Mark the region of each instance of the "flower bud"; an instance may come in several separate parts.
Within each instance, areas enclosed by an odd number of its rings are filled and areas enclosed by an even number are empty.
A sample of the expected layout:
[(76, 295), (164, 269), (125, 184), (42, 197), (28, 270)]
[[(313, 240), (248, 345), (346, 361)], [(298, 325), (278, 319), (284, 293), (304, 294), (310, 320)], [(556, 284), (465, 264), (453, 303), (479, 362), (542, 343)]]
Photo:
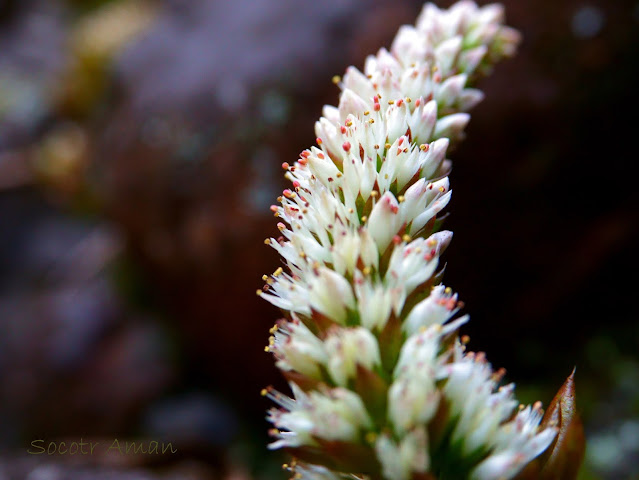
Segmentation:
[(391, 313), (393, 302), (392, 293), (381, 283), (371, 281), (369, 277), (365, 278), (359, 270), (355, 271), (355, 290), (357, 298), (360, 320), (363, 326), (371, 330), (377, 329), (379, 332), (383, 329)]
[(309, 298), (311, 306), (316, 310), (338, 323), (342, 324), (346, 321), (347, 310), (351, 310), (355, 308), (355, 301), (350, 283), (342, 276), (332, 270), (325, 267), (320, 267), (315, 275), (309, 283)]
[(283, 410), (273, 409), (269, 411), (268, 419), (279, 429), (272, 433), (279, 439), (269, 445), (270, 449), (285, 447), (295, 447), (303, 445), (316, 445), (314, 437), (325, 440), (347, 441), (353, 441), (357, 439), (362, 429), (370, 428), (372, 423), (364, 405), (358, 395), (346, 389), (340, 388), (331, 389), (323, 393), (313, 391), (308, 394), (304, 393), (296, 384), (291, 383), (294, 399), (289, 398), (271, 389), (266, 391), (266, 395), (284, 408)]
[(439, 168), (445, 158), (450, 141), (446, 138), (440, 138), (431, 143), (422, 164), (421, 176), (427, 180), (432, 178)]
[[(408, 118), (408, 123), (414, 138), (419, 142), (424, 143), (431, 141), (434, 129), (437, 122), (437, 103), (434, 99), (416, 108), (412, 116)], [(424, 101), (421, 98), (420, 101)]]
[(340, 113), (340, 121), (345, 122), (348, 115), (350, 114), (361, 115), (369, 108), (368, 105), (364, 99), (352, 90), (348, 89), (344, 89), (341, 94), (338, 109)]
[(396, 235), (400, 227), (399, 205), (394, 195), (390, 192), (386, 192), (377, 202), (372, 210), (368, 220), (368, 230), (370, 234), (375, 241), (380, 252), (384, 252), (391, 242), (392, 238)]
[(302, 323), (298, 321), (291, 322), (281, 322), (274, 333), (274, 341), (270, 349), (276, 355), (278, 368), (286, 371), (293, 370), (312, 378), (321, 379), (321, 372), (320, 367), (327, 364), (328, 358), (324, 347), (324, 343), (318, 338)]
[(426, 184), (425, 180), (421, 192), (411, 191), (406, 191), (405, 200), (406, 205), (402, 205), (402, 218), (403, 222), (409, 225), (408, 231), (413, 235), (418, 232), (447, 205), (453, 192), (449, 188), (449, 179), (446, 177), (436, 182)]
[(346, 68), (346, 72), (343, 78), (343, 88), (356, 92), (357, 92), (358, 96), (366, 101), (370, 101), (376, 93), (369, 80), (365, 75), (356, 68), (352, 66)]
[(434, 133), (434, 137), (445, 137), (456, 140), (459, 139), (462, 133), (470, 119), (470, 116), (466, 113), (455, 113), (441, 118), (437, 122)]
[(416, 333), (419, 329), (433, 325), (442, 325), (452, 317), (457, 311), (457, 294), (453, 294), (450, 290), (441, 285), (433, 288), (429, 296), (420, 302), (413, 308), (404, 321), (402, 328), (409, 335)]
[(403, 437), (399, 445), (387, 434), (383, 434), (378, 437), (375, 444), (375, 449), (377, 457), (382, 465), (384, 477), (388, 479), (401, 480), (406, 480), (413, 478), (412, 473), (417, 472), (419, 473), (428, 471), (430, 461), (428, 454), (428, 437), (425, 428), (417, 428)]
[(454, 63), (461, 50), (462, 44), (462, 36), (456, 35), (451, 38), (447, 39), (435, 48), (435, 56), (438, 60), (438, 65), (442, 75), (448, 75), (453, 68)]
[(474, 72), (482, 60), (485, 56), (487, 52), (487, 47), (483, 44), (472, 49), (461, 52), (459, 60), (460, 70), (470, 75)]
[(436, 96), (439, 107), (448, 107), (456, 102), (457, 98), (459, 97), (465, 86), (467, 81), (467, 75), (463, 74), (459, 74), (451, 77), (444, 81), (439, 88)]
[(470, 110), (483, 100), (484, 96), (483, 92), (479, 90), (475, 89), (464, 89), (460, 94), (457, 99), (457, 104), (459, 109), (464, 112)]
[(331, 331), (325, 342), (325, 346), (328, 357), (328, 370), (336, 384), (342, 386), (346, 386), (349, 380), (355, 377), (358, 365), (371, 370), (376, 366), (380, 364), (380, 357), (378, 344), (376, 339), (368, 329), (360, 327), (347, 329), (343, 328), (336, 328)]

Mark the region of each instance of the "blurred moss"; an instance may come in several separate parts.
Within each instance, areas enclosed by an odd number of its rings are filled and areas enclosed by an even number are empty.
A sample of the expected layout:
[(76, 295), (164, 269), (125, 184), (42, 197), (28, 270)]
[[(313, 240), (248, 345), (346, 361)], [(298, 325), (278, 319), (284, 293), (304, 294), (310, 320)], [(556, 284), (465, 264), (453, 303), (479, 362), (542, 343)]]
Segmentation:
[(99, 7), (79, 17), (69, 34), (69, 45), (71, 60), (58, 93), (58, 104), (63, 112), (74, 117), (84, 117), (93, 111), (96, 103), (103, 98), (109, 83), (108, 74), (111, 60), (125, 45), (151, 25), (156, 13), (156, 7), (152, 2), (139, 0), (119, 0), (121, 1), (95, 2)]

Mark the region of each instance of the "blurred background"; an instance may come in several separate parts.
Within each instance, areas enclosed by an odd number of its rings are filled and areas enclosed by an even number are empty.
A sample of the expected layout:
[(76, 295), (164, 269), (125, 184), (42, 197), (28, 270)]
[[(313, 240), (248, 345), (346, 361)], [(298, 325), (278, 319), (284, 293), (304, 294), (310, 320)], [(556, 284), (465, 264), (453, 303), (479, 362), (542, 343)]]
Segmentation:
[[(262, 350), (278, 311), (254, 295), (262, 274), (272, 271), (279, 261), (262, 240), (276, 231), (269, 207), (284, 186), (280, 163), (293, 161), (314, 140), (313, 125), (325, 103), (336, 103), (339, 91), (329, 80), (351, 64), (362, 67), (365, 56), (388, 44), (401, 24), (414, 22), (421, 0), (325, 0), (319, 3), (290, 0), (0, 0), (0, 479), (286, 479), (280, 465), (286, 457), (266, 451), (265, 401), (258, 392), (269, 383), (285, 389), (271, 357)], [(488, 97), (474, 112), (466, 141), (452, 154), (454, 199), (446, 225), (456, 236), (447, 253), (446, 283), (459, 292), (473, 321), (466, 328), (473, 350), (484, 350), (495, 367), (506, 367), (522, 401), (549, 401), (576, 364), (578, 401), (589, 442), (581, 479), (639, 479), (639, 321), (636, 305), (639, 196), (635, 176), (639, 72), (639, 3), (635, 0), (505, 0), (508, 23), (522, 31), (525, 39), (518, 56), (497, 67), (495, 74), (480, 84)], [(50, 456), (25, 454), (32, 440), (77, 441), (163, 440), (177, 446), (178, 454), (152, 457), (143, 455)]]

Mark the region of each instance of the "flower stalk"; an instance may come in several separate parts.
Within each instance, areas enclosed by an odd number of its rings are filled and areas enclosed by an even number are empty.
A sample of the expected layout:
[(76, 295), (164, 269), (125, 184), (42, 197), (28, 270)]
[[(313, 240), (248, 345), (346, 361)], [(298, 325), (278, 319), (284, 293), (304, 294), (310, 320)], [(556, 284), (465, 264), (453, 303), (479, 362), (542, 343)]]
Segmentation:
[(441, 285), (440, 259), (453, 235), (441, 229), (440, 213), (451, 199), (447, 148), (461, 140), (471, 110), (484, 96), (471, 86), (500, 60), (514, 54), (520, 34), (504, 25), (501, 5), (478, 6), (465, 0), (444, 11), (427, 3), (414, 26), (401, 27), (389, 51), (384, 49), (366, 59), (363, 73), (349, 66), (343, 79), (335, 78), (341, 89), (338, 107), (326, 106), (316, 126), (316, 145), (302, 152), (295, 164), (282, 164), (291, 185), (272, 207), (281, 236), (264, 241), (279, 253), (286, 267), (264, 276), (265, 286), (256, 293), (284, 311), (285, 317), (276, 323), (266, 350), (273, 353), (277, 365), (291, 384), (292, 398), (267, 387), (262, 393), (276, 403), (266, 417), (273, 424), (271, 449), (287, 448), (297, 460), (287, 467), (299, 478), (330, 479), (352, 476), (391, 480), (426, 479), (512, 479), (553, 443), (558, 429), (550, 422), (541, 428), (542, 405), (519, 406), (513, 395), (514, 385), (500, 386), (504, 371), (494, 371), (482, 353), (466, 352), (467, 339), (457, 332), (469, 317), (457, 315), (462, 305), (451, 289)]

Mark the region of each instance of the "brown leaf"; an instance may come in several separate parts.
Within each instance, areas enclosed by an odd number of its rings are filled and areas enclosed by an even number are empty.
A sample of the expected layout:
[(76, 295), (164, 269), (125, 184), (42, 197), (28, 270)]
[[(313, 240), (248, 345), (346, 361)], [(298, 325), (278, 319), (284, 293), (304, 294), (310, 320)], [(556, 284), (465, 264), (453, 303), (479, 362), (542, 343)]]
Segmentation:
[(527, 464), (525, 468), (514, 477), (514, 480), (540, 480), (540, 464), (539, 459), (534, 459), (533, 461)]
[(378, 337), (378, 341), (380, 348), (380, 352), (383, 369), (387, 372), (392, 372), (397, 361), (404, 339), (403, 333), (401, 327), (401, 320), (392, 312), (384, 328), (380, 333)]
[(384, 421), (387, 407), (387, 399), (388, 385), (379, 374), (365, 368), (358, 364), (354, 387), (355, 392), (361, 397), (369, 413), (374, 421), (378, 423)]
[(361, 474), (365, 474), (372, 478), (381, 479), (381, 467), (372, 446), (353, 442), (333, 441), (326, 440), (315, 437), (315, 441), (319, 444), (315, 446), (304, 445), (299, 447), (287, 448), (287, 451), (297, 458), (307, 463), (312, 464), (321, 465), (337, 472), (347, 472)]
[(539, 459), (541, 469), (540, 480), (573, 480), (577, 478), (577, 474), (583, 460), (585, 447), (585, 440), (582, 422), (577, 412), (574, 380), (575, 370), (573, 370), (550, 404), (542, 420), (540, 428), (554, 426), (558, 428), (557, 437), (547, 450)]

